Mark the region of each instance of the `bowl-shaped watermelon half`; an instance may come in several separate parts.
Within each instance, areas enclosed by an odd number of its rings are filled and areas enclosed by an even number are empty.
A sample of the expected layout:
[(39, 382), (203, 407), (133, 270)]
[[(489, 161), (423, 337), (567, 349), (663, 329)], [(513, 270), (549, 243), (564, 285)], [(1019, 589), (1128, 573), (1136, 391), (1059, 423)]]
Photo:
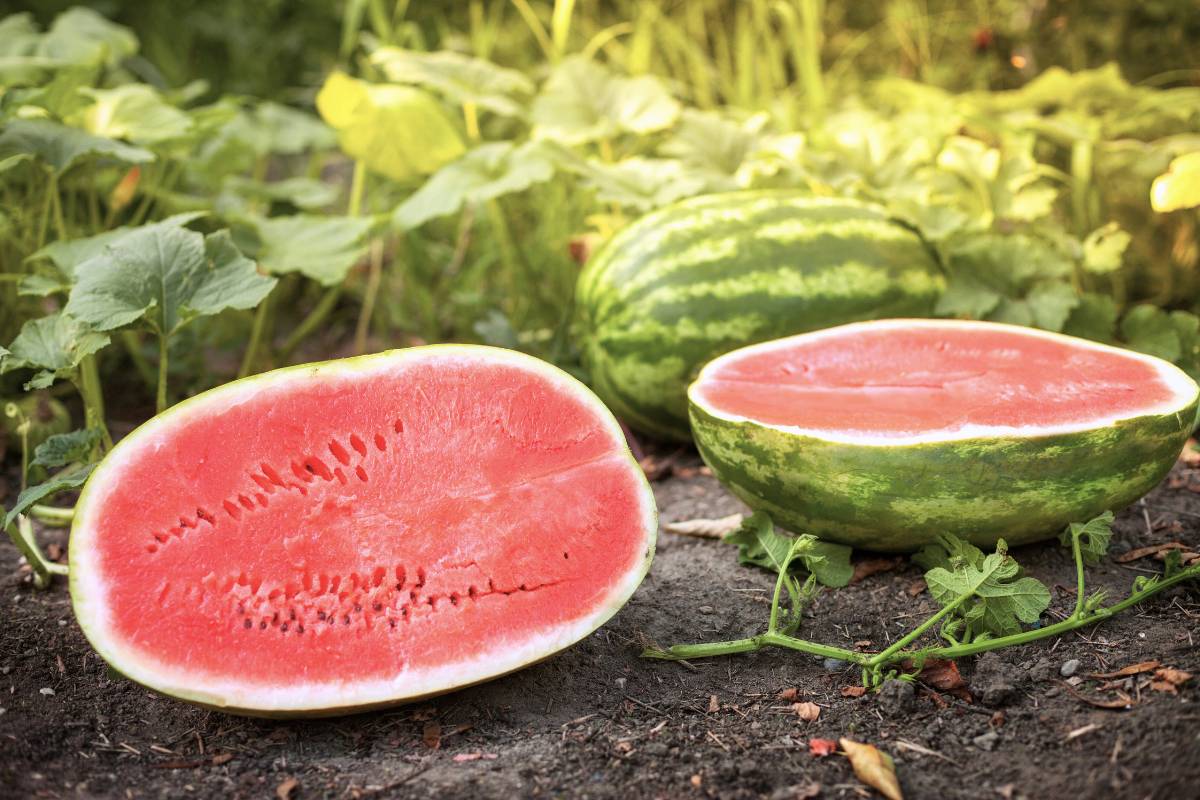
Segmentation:
[(1159, 483), (1177, 458), (1197, 418), (1198, 386), (1178, 368), (1157, 358), (1067, 336), (997, 323), (897, 319), (852, 324), (749, 346), (707, 363), (689, 391), (691, 425), (700, 453), (721, 480), (742, 499), (790, 529), (858, 547), (884, 551), (913, 551), (946, 531), (986, 547), (1003, 538), (1013, 545), (1050, 537), (1070, 523), (1128, 505)]
[(78, 504), (70, 544), (70, 585), (75, 614), (92, 645), (118, 672), (161, 693), (230, 711), (278, 716), (340, 713), (416, 699), (493, 678), (549, 656), (588, 635), (629, 599), (650, 566), (657, 527), (653, 496), (612, 415), (583, 385), (553, 366), (517, 352), (444, 344), (284, 369), (228, 384), (177, 405), (124, 438), (94, 472)]

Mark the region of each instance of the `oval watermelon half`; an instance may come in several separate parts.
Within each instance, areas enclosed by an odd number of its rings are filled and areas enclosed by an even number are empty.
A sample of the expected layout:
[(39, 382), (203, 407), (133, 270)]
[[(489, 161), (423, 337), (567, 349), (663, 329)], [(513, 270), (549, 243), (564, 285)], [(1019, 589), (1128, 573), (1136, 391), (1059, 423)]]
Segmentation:
[(853, 324), (743, 348), (709, 362), (689, 390), (691, 421), (699, 452), (721, 480), (739, 497), (793, 530), (868, 549), (911, 552), (945, 531), (989, 547), (1002, 537), (1015, 545), (1052, 536), (1074, 521), (1084, 521), (1106, 509), (1118, 510), (1153, 488), (1171, 468), (1196, 421), (1198, 387), (1185, 373), (1161, 359), (1062, 335), (996, 323), (937, 320), (886, 320)]
[(654, 497), (613, 416), (583, 385), (553, 366), (516, 352), (477, 346), (437, 345), (279, 370), (207, 391), (153, 419), (121, 441), (94, 472), (78, 504), (70, 542), (70, 585), (75, 614), (92, 645), (115, 669), (141, 684), (174, 697), (237, 712), (285, 716), (339, 713), (406, 701), (483, 681), (538, 661), (576, 642), (607, 620), (629, 599), (650, 566), (657, 527)]

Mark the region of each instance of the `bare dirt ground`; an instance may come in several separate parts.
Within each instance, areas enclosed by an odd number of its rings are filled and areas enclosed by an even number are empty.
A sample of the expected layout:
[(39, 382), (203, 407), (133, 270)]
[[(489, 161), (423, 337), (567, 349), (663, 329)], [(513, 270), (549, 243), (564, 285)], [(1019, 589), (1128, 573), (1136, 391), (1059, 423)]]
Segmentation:
[[(34, 591), (10, 543), (0, 544), (0, 797), (237, 798), (490, 797), (653, 798), (850, 798), (874, 796), (856, 780), (845, 757), (810, 755), (808, 739), (848, 737), (875, 744), (894, 757), (901, 784), (908, 798), (1191, 798), (1200, 790), (1200, 677), (1171, 693), (1153, 690), (1145, 673), (1102, 691), (1101, 680), (1063, 681), (1063, 665), (1078, 660), (1074, 678), (1150, 660), (1200, 675), (1200, 586), (1179, 587), (1097, 628), (963, 662), (972, 701), (897, 685), (855, 699), (841, 692), (858, 681), (854, 670), (782, 650), (679, 664), (639, 659), (642, 644), (725, 639), (754, 634), (765, 624), (772, 575), (736, 565), (736, 551), (726, 544), (663, 533), (652, 572), (631, 603), (604, 628), (569, 650), (523, 672), (422, 704), (349, 717), (311, 721), (268, 721), (229, 716), (161, 697), (112, 674), (90, 650), (74, 621), (64, 581), (45, 592)], [(916, 567), (903, 560), (842, 590), (824, 592), (811, 607), (801, 635), (844, 646), (870, 641), (878, 649), (934, 610)], [(1168, 482), (1119, 517), (1113, 553), (1174, 541), (1200, 547), (1200, 493), (1200, 470), (1177, 469)], [(664, 521), (722, 516), (740, 510), (740, 504), (685, 456), (683, 472), (655, 483)], [(1018, 562), (1053, 589), (1053, 613), (1073, 604), (1073, 570), (1068, 553), (1053, 543), (1016, 550)], [(1151, 557), (1121, 564), (1107, 558), (1091, 575), (1115, 597), (1126, 594), (1134, 577), (1161, 568)], [(821, 707), (818, 720), (805, 723), (778, 694), (788, 689)], [(1124, 690), (1134, 703), (1128, 710), (1103, 709), (1088, 703), (1115, 699)], [(65, 531), (46, 531), (42, 542), (65, 545)]]

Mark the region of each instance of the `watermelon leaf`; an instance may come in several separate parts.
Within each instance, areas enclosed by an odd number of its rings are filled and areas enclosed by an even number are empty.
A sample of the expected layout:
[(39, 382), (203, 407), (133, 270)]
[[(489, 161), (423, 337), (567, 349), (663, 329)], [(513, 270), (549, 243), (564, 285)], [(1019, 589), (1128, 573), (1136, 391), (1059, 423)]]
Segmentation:
[(84, 359), (107, 346), (110, 340), (108, 335), (96, 331), (80, 320), (64, 313), (60, 312), (27, 321), (9, 347), (0, 363), (0, 373), (23, 368), (39, 370), (25, 388), (48, 388), (56, 378), (69, 376)]
[(776, 532), (772, 520), (765, 512), (759, 511), (746, 518), (739, 529), (725, 536), (723, 541), (737, 545), (739, 564), (760, 567), (777, 572), (797, 560), (822, 584), (833, 587), (847, 586), (853, 573), (849, 559), (851, 547), (822, 541), (808, 534), (794, 537)]
[(1111, 526), (1114, 518), (1111, 511), (1107, 511), (1085, 523), (1070, 523), (1067, 529), (1060, 535), (1059, 540), (1062, 545), (1070, 547), (1075, 539), (1079, 540), (1081, 556), (1088, 565), (1096, 565), (1107, 552), (1112, 535)]
[(13, 508), (7, 512), (4, 522), (5, 529), (15, 520), (18, 515), (23, 513), (35, 504), (48, 497), (59, 492), (79, 488), (85, 483), (95, 465), (88, 464), (80, 468), (56, 475), (44, 482), (27, 488), (20, 493)]
[(1035, 623), (1051, 601), (1049, 591), (1040, 581), (1030, 577), (1019, 577), (1020, 567), (1007, 553), (1005, 543), (1001, 539), (995, 553), (986, 556), (980, 564), (972, 564), (966, 559), (959, 559), (952, 570), (936, 566), (924, 575), (930, 594), (945, 607), (953, 607), (953, 613), (966, 622), (961, 632), (966, 641), (977, 641), (986, 636), (1019, 634), (1022, 623)]
[(364, 217), (329, 216), (309, 214), (266, 218), (254, 217), (248, 220), (260, 246), (257, 256), (263, 268), (274, 274), (297, 272), (326, 286), (341, 284), (349, 271), (365, 254), (369, 245), (368, 237), (374, 225), (374, 220)]
[(53, 435), (37, 446), (33, 459), (30, 463), (31, 467), (38, 466), (49, 468), (61, 467), (76, 461), (85, 461), (102, 437), (101, 431), (94, 428), (87, 428), (66, 433)]
[(391, 82), (418, 85), (437, 93), (456, 104), (472, 103), (502, 116), (515, 117), (524, 114), (524, 98), (531, 94), (535, 87), (532, 81), (521, 72), (501, 67), (488, 60), (470, 57), (451, 51), (421, 52), (391, 47), (381, 47), (370, 56), (371, 63), (379, 67)]
[(89, 159), (106, 160), (129, 164), (138, 164), (153, 161), (155, 156), (150, 151), (112, 139), (93, 135), (48, 119), (15, 119), (7, 122), (0, 136), (0, 158), (23, 154), (32, 154), (45, 163), (54, 173), (61, 174), (77, 164)]

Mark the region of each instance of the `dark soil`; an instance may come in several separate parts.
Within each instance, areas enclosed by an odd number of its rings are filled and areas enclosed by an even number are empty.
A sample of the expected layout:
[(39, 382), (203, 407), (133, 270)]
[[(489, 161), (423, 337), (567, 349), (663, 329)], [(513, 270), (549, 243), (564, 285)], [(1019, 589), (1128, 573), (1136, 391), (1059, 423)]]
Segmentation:
[[(1087, 678), (1073, 688), (1060, 675), (1064, 664), (1077, 659), (1076, 677), (1150, 660), (1200, 675), (1200, 586), (1177, 588), (1097, 628), (963, 662), (973, 701), (902, 685), (854, 699), (841, 692), (859, 681), (855, 670), (782, 650), (682, 664), (640, 660), (642, 644), (725, 639), (754, 634), (765, 624), (772, 575), (738, 565), (731, 545), (663, 533), (652, 572), (631, 603), (608, 625), (570, 650), (523, 672), (422, 704), (350, 717), (311, 721), (266, 721), (229, 716), (161, 697), (117, 677), (91, 652), (74, 621), (65, 582), (35, 592), (10, 543), (0, 544), (0, 707), (0, 793), (5, 797), (423, 797), (772, 797), (868, 797), (841, 755), (818, 758), (809, 753), (808, 739), (846, 736), (876, 745), (892, 755), (908, 798), (1186, 798), (1200, 792), (1200, 676), (1182, 686), (1177, 695), (1153, 690), (1146, 674), (1123, 684), (1135, 704), (1128, 710), (1103, 710), (1080, 699), (1113, 700), (1117, 692)], [(914, 566), (904, 561), (842, 590), (826, 591), (813, 604), (801, 635), (835, 644), (880, 648), (935, 609)], [(1200, 474), (1178, 468), (1169, 482), (1119, 517), (1113, 553), (1173, 540), (1200, 547), (1200, 495), (1179, 484)], [(691, 457), (688, 470), (655, 484), (664, 521), (725, 516), (741, 508)], [(1054, 543), (1019, 549), (1015, 557), (1054, 591), (1053, 613), (1073, 603), (1073, 570), (1068, 554)], [(1107, 560), (1091, 574), (1114, 598), (1126, 594), (1134, 577), (1161, 568), (1151, 557), (1125, 564)], [(804, 723), (777, 694), (789, 688), (822, 708), (818, 721)], [(65, 545), (64, 531), (45, 531), (43, 542)]]

